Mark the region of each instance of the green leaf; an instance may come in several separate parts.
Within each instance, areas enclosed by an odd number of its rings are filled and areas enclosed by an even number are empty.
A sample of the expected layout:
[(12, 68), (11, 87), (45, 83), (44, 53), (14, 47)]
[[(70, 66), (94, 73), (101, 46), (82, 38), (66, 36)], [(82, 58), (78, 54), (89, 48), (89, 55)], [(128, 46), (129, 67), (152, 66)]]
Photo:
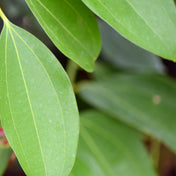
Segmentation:
[(161, 140), (169, 146), (176, 152), (176, 142), (175, 138), (176, 130), (175, 126), (176, 120), (175, 113), (176, 115), (176, 106), (175, 102), (176, 98), (176, 83), (168, 78), (168, 77), (156, 75), (122, 75), (112, 75), (103, 80), (96, 82), (84, 84), (82, 86), (80, 94), (84, 99), (94, 106), (109, 114), (134, 127), (141, 131), (156, 137)]
[(0, 42), (0, 81), (1, 79), (0, 86), (0, 112), (2, 125), (9, 142), (26, 174), (29, 176), (67, 176), (72, 168), (75, 158), (79, 129), (79, 123), (77, 107), (71, 84), (64, 70), (52, 53), (37, 39), (34, 36), (12, 24), (3, 16), (5, 23)]
[(147, 154), (141, 141), (141, 135), (134, 130), (119, 122), (113, 119), (109, 116), (107, 116), (96, 111), (88, 111), (81, 114), (81, 127), (80, 140), (76, 162), (72, 171), (71, 176), (115, 176), (119, 175), (126, 176), (124, 175), (133, 176), (157, 176), (153, 168), (152, 163)]
[(92, 74), (94, 79), (101, 80), (99, 79), (104, 79), (104, 77), (107, 77), (115, 73), (119, 72), (119, 71), (115, 66), (105, 62), (96, 62), (95, 65), (95, 70)]
[(139, 72), (154, 72), (163, 73), (164, 71), (164, 67), (159, 57), (153, 54), (148, 52), (144, 49), (140, 48), (124, 38), (113, 29), (104, 22), (99, 20), (99, 25), (101, 33), (102, 39), (102, 58), (118, 68), (125, 70)]
[(0, 176), (4, 176), (3, 175), (8, 165), (9, 159), (12, 153), (12, 150), (10, 148), (2, 147), (0, 145)]
[(139, 0), (99, 0), (95, 1), (91, 0), (82, 0), (89, 8), (108, 23), (122, 35), (128, 39), (141, 47), (154, 53), (167, 59), (175, 61), (176, 59), (176, 14), (175, 5), (173, 0)]
[(35, 16), (45, 31), (56, 46), (68, 57), (72, 59), (87, 71), (92, 71), (94, 62), (98, 55), (100, 51), (100, 37), (96, 21), (94, 16), (92, 12), (79, 0), (60, 0), (62, 1), (54, 0), (47, 1), (45, 0), (26, 0), (27, 3)]

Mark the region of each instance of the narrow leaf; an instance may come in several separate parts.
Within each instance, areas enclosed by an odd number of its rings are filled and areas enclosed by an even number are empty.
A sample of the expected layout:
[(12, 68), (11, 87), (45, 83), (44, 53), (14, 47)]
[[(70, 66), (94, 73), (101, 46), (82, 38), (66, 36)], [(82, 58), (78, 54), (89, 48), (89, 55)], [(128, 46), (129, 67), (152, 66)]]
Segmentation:
[(175, 5), (173, 0), (129, 0), (99, 0), (95, 1), (91, 0), (82, 0), (87, 6), (108, 23), (122, 35), (128, 39), (141, 47), (154, 53), (167, 59), (175, 61), (176, 59), (176, 14)]
[(80, 140), (76, 162), (70, 176), (115, 176), (119, 175), (126, 176), (124, 175), (133, 176), (157, 176), (153, 168), (152, 163), (147, 154), (141, 141), (141, 135), (134, 130), (121, 123), (118, 121), (114, 120), (110, 117), (96, 111), (88, 111), (81, 114), (81, 129)]
[(29, 176), (67, 176), (72, 168), (75, 158), (79, 128), (77, 107), (72, 87), (66, 74), (57, 60), (49, 50), (36, 38), (27, 32), (10, 23), (8, 20), (3, 17), (5, 22), (0, 41), (0, 69), (1, 73), (0, 92), (0, 111), (2, 123), (5, 133), (11, 146), (15, 152), (19, 161), (25, 172)]
[(87, 71), (92, 71), (94, 62), (98, 55), (100, 51), (100, 38), (98, 29), (97, 24), (92, 12), (79, 0), (52, 0), (48, 1), (44, 0), (26, 0), (27, 3), (35, 16), (45, 31), (51, 39), (56, 46), (68, 57), (72, 59)]
[(94, 106), (109, 114), (134, 127), (141, 131), (156, 137), (161, 140), (169, 146), (176, 152), (176, 142), (175, 138), (176, 130), (175, 126), (176, 120), (175, 113), (176, 115), (176, 106), (175, 102), (176, 98), (176, 83), (168, 78), (164, 76), (152, 75), (119, 75), (121, 74), (112, 76), (98, 82), (83, 84), (81, 90), (80, 95), (87, 101)]

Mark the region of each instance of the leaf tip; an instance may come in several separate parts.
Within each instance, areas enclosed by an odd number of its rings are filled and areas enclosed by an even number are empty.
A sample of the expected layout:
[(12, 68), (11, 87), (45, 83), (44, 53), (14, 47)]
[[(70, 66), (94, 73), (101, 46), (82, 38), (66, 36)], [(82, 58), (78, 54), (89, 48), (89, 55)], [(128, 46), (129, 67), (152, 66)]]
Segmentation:
[(87, 72), (92, 73), (93, 72), (95, 68), (95, 63), (96, 59), (97, 58), (93, 59), (93, 61), (88, 64), (87, 65), (83, 67)]
[(91, 65), (91, 67), (84, 68), (87, 72), (92, 73), (94, 70), (94, 65)]

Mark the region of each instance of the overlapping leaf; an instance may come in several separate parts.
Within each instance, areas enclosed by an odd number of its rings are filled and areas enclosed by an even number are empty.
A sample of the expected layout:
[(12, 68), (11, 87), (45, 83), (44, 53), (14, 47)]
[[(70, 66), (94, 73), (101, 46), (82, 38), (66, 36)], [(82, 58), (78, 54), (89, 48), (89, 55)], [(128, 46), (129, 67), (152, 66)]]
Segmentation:
[(70, 171), (74, 163), (78, 136), (79, 131), (77, 107), (72, 87), (66, 74), (61, 66), (53, 55), (40, 41), (30, 34), (12, 24), (3, 16), (5, 23), (5, 25), (1, 35), (0, 44), (0, 76), (1, 80), (0, 85), (0, 111), (2, 123), (4, 129), (9, 142), (16, 154), (21, 165), (28, 176), (66, 176)]
[(176, 130), (175, 126), (176, 120), (176, 106), (175, 102), (176, 98), (176, 83), (168, 78), (169, 77), (154, 75), (117, 75), (119, 74), (109, 76), (105, 79), (98, 82), (83, 84), (81, 90), (80, 95), (87, 101), (94, 106), (110, 114), (128, 124), (138, 129), (143, 132), (147, 133), (160, 139), (169, 146), (176, 152), (176, 139), (175, 141)]
[(153, 169), (151, 162), (140, 140), (141, 135), (134, 130), (121, 123), (118, 121), (114, 120), (110, 117), (96, 111), (88, 111), (81, 114), (81, 127), (80, 140), (77, 159), (74, 167), (70, 176), (115, 176), (119, 175), (138, 176), (157, 176)]
[(82, 0), (87, 6), (108, 23), (121, 34), (128, 39), (141, 47), (167, 59), (176, 61), (176, 12), (175, 5), (173, 0), (129, 0), (99, 0), (95, 1), (91, 0)]
[(159, 57), (135, 45), (129, 41), (124, 38), (112, 28), (106, 24), (106, 23), (101, 20), (99, 20), (99, 25), (101, 33), (102, 39), (102, 57), (108, 62), (120, 69), (131, 71), (140, 72), (156, 72), (163, 73), (164, 71), (164, 67)]
[(4, 147), (0, 146), (0, 176), (4, 176), (3, 175), (8, 165), (9, 160), (11, 153), (12, 155), (12, 150), (9, 148)]
[(82, 67), (88, 71), (93, 71), (93, 64), (99, 53), (100, 49), (100, 38), (98, 29), (95, 18), (90, 10), (79, 0), (52, 0), (48, 1), (44, 0), (26, 0), (27, 3), (37, 19), (45, 31), (57, 47), (68, 57), (72, 59)]

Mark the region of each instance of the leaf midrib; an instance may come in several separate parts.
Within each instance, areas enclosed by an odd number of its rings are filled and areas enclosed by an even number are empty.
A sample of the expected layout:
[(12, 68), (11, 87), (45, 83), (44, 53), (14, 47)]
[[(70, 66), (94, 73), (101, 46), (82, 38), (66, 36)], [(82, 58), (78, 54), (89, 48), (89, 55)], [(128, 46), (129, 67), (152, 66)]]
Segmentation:
[(165, 43), (163, 39), (153, 28), (145, 19), (138, 11), (134, 6), (133, 4), (128, 1), (130, 0), (126, 0), (126, 1), (131, 7), (138, 16), (143, 20), (146, 25), (147, 26), (148, 26), (155, 35), (158, 36), (158, 37), (163, 44), (166, 48), (169, 48)]
[(92, 138), (84, 127), (82, 127), (81, 132), (81, 134), (84, 140), (87, 144), (91, 150), (94, 155), (97, 156), (97, 157), (99, 161), (102, 165), (105, 170), (108, 174), (110, 176), (115, 176), (115, 173), (112, 171), (110, 166), (108, 162), (102, 153), (98, 148), (96, 144)]
[[(84, 19), (79, 12), (79, 11), (76, 10), (68, 1), (69, 0), (64, 0), (66, 4), (67, 2), (68, 6), (71, 6), (69, 7), (73, 9), (72, 10), (76, 13), (74, 14), (77, 14), (85, 25), (86, 27), (87, 25), (87, 28), (89, 32), (89, 34), (93, 37), (91, 38), (93, 42), (96, 41), (92, 39), (94, 39), (94, 36), (92, 32), (91, 28), (89, 28), (89, 26), (86, 20), (84, 20)], [(83, 3), (83, 5), (84, 5), (84, 4)], [(90, 13), (91, 13), (91, 12), (90, 11)]]
[[(154, 34), (156, 34), (156, 35), (160, 40), (163, 44), (163, 47), (164, 45), (167, 49), (168, 47), (163, 40), (162, 37), (159, 36), (153, 29), (146, 21), (136, 10), (133, 6), (131, 6), (131, 5), (128, 0), (126, 0), (127, 4), (129, 4), (134, 11), (142, 20), (146, 25), (147, 26), (149, 27)], [(117, 23), (122, 25), (126, 30), (128, 30), (129, 33), (133, 34), (137, 39), (139, 37), (134, 33), (131, 31), (129, 31), (121, 22), (117, 20), (117, 19), (111, 12), (103, 3), (101, 0), (97, 0), (104, 8), (105, 9), (106, 9), (109, 14), (110, 14)]]
[[(23, 156), (25, 159), (27, 164), (28, 172), (30, 172), (29, 165), (27, 158), (26, 158), (22, 143), (21, 144), (21, 140), (18, 133), (15, 123), (13, 115), (11, 105), (10, 98), (9, 96), (7, 97), (9, 104), (9, 108), (11, 116), (13, 127), (14, 125), (15, 132), (17, 136), (17, 138), (19, 142), (20, 146)], [(7, 43), (8, 39), (7, 41), (8, 37), (8, 29), (6, 29), (6, 35), (5, 50), (5, 68), (6, 72), (5, 70), (6, 76), (6, 82), (7, 94), (9, 95), (8, 81), (7, 78)], [(3, 121), (2, 122), (3, 124)]]
[[(12, 27), (12, 29), (16, 34), (19, 38), (26, 46), (31, 52), (35, 57), (39, 64), (42, 66), (43, 70), (47, 77), (54, 92), (58, 103), (59, 108), (61, 113), (61, 117), (63, 125), (64, 131), (64, 157), (65, 159), (65, 152), (66, 154), (65, 150), (66, 146), (65, 141), (66, 135), (65, 124), (64, 117), (63, 113), (64, 115), (61, 105), (57, 92), (51, 79), (49, 75), (44, 66), (37, 55), (32, 49), (23, 39)], [(63, 170), (65, 166), (65, 161), (64, 159), (64, 164), (62, 165), (64, 165)], [(63, 172), (62, 170), (61, 173)]]
[[(116, 136), (112, 133), (109, 132), (111, 131), (106, 131), (102, 126), (96, 125), (95, 127), (95, 123), (94, 123), (88, 119), (85, 119), (83, 120), (87, 122), (83, 125), (88, 128), (92, 131), (93, 131), (102, 138), (103, 138), (108, 141), (112, 144), (118, 148), (119, 148), (120, 151), (123, 152), (124, 156), (125, 154), (129, 160), (130, 160), (131, 164), (135, 166), (135, 169), (139, 170), (140, 174), (144, 172), (140, 169), (139, 169), (138, 164), (138, 163), (133, 161), (136, 161), (134, 160), (135, 156), (134, 153), (129, 150), (126, 145), (117, 138), (117, 136)], [(111, 140), (112, 137), (115, 140)], [(136, 140), (135, 141), (136, 143)]]
[[(66, 146), (66, 142), (65, 144), (66, 138), (65, 140), (66, 136), (66, 131), (65, 127), (64, 114), (62, 108), (61, 103), (58, 96), (57, 92), (55, 88), (52, 80), (45, 67), (37, 55), (32, 49), (23, 39), (16, 31), (12, 28), (14, 32), (19, 38), (26, 46), (31, 52), (35, 57), (36, 59), (43, 69), (43, 70), (47, 77), (53, 90), (56, 97), (59, 108), (61, 113), (61, 117), (64, 130), (64, 159), (66, 155), (65, 153), (67, 152), (65, 150)], [(65, 164), (65, 159), (64, 161), (63, 168), (64, 170)], [(61, 173), (63, 172), (62, 170)]]
[[(74, 35), (75, 34), (72, 34), (70, 30), (67, 28), (66, 27), (51, 11), (39, 0), (36, 1), (41, 5), (41, 8), (42, 6), (45, 10), (46, 11), (47, 11), (54, 20), (68, 33), (74, 40), (75, 42), (79, 44), (79, 47), (80, 45), (82, 49), (83, 47), (83, 49), (90, 58), (95, 58), (91, 55), (89, 54), (93, 52), (90, 51), (90, 53), (85, 46), (84, 48), (84, 45), (82, 45), (81, 41), (78, 40)], [(29, 0), (31, 4), (35, 10), (38, 15), (39, 15), (42, 20), (43, 21), (44, 21), (42, 17), (38, 11), (35, 7), (32, 1), (33, 0)], [(59, 41), (60, 43), (60, 40)]]
[(43, 163), (46, 176), (47, 176), (47, 173), (46, 164), (42, 148), (40, 139), (39, 134), (37, 127), (37, 123), (36, 122), (35, 117), (32, 106), (30, 98), (29, 93), (26, 82), (23, 70), (21, 63), (21, 62), (18, 51), (14, 38), (12, 34), (11, 29), (9, 29), (9, 31), (11, 35), (13, 42), (16, 52), (17, 56), (20, 69), (23, 81), (24, 84), (27, 97), (31, 112), (31, 113), (33, 120), (34, 125), (36, 132), (36, 134), (38, 141), (41, 154)]

